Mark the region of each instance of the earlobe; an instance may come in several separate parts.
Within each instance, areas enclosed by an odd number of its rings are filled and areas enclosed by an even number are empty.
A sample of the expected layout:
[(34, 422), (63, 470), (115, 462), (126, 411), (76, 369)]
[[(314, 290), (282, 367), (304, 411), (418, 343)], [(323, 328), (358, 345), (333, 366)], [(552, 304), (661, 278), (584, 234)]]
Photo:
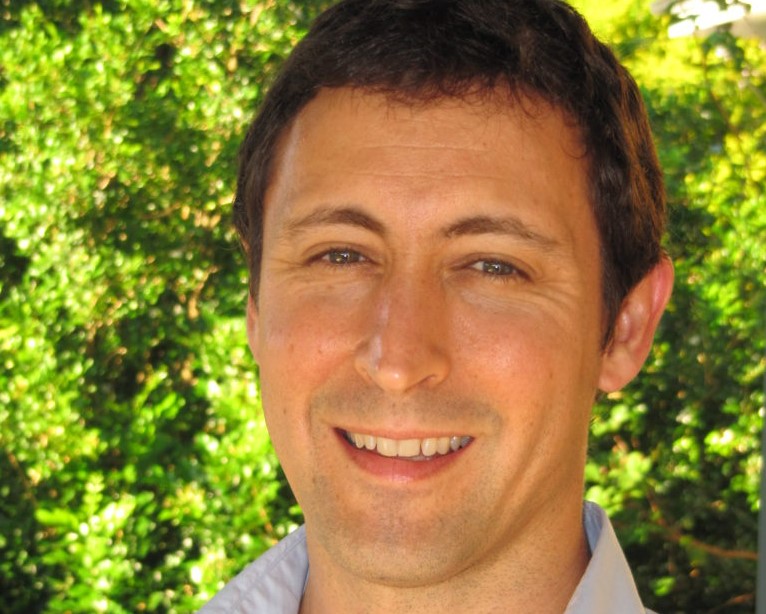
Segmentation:
[(665, 255), (661, 260), (630, 292), (624, 300), (616, 320), (612, 341), (604, 353), (598, 387), (605, 392), (612, 392), (621, 388), (637, 375), (648, 356), (657, 327), (671, 294), (674, 276), (672, 263)]
[(259, 320), (258, 309), (252, 295), (248, 295), (248, 299), (246, 311), (246, 325), (248, 344), (252, 355), (257, 364), (259, 362), (258, 349), (259, 327)]

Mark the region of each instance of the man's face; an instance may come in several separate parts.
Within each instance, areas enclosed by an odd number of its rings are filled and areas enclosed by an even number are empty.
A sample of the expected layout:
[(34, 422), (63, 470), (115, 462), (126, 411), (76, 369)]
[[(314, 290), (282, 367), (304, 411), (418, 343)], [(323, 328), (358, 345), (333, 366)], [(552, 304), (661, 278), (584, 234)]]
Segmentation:
[(260, 367), (263, 406), (274, 446), (306, 518), (310, 552), (369, 579), (406, 587), (442, 581), (472, 566), (494, 563), (514, 548), (543, 547), (565, 531), (561, 518), (579, 518), (590, 407), (603, 370), (599, 241), (588, 197), (586, 161), (576, 132), (556, 109), (527, 98), (523, 110), (505, 100), (470, 103), (451, 100), (412, 107), (389, 102), (382, 96), (344, 90), (324, 91), (302, 111), (283, 141), (265, 205), (263, 259), (258, 303), (249, 305), (249, 342)]

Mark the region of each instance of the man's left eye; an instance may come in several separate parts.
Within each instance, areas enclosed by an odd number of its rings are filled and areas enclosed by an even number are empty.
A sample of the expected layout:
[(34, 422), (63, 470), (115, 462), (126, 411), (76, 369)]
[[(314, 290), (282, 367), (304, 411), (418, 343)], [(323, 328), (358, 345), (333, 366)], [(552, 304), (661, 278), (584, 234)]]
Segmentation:
[(506, 262), (489, 260), (482, 260), (473, 264), (471, 268), (487, 275), (500, 277), (518, 275), (522, 275), (522, 272), (514, 266)]

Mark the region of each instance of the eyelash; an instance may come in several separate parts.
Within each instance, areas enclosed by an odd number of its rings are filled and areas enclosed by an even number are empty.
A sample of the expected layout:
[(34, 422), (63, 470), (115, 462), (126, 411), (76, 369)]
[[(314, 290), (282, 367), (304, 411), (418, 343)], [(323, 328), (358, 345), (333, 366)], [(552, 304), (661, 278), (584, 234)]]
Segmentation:
[[(516, 280), (526, 280), (530, 278), (527, 273), (512, 264), (502, 260), (481, 259), (473, 262), (469, 268), (478, 272), (483, 276), (494, 282), (507, 283)], [(490, 271), (490, 268), (495, 270)]]
[[(502, 283), (509, 283), (520, 280), (528, 280), (529, 276), (525, 271), (510, 263), (502, 260), (484, 259), (478, 259), (470, 263), (467, 268), (474, 271), (493, 282)], [(312, 258), (311, 262), (320, 264), (335, 268), (361, 265), (371, 261), (358, 250), (345, 247), (335, 247), (326, 250)]]
[[(311, 261), (333, 267), (343, 267), (364, 264), (370, 260), (358, 251), (350, 248), (337, 247), (328, 249), (312, 258)], [(340, 260), (345, 258), (345, 261)]]

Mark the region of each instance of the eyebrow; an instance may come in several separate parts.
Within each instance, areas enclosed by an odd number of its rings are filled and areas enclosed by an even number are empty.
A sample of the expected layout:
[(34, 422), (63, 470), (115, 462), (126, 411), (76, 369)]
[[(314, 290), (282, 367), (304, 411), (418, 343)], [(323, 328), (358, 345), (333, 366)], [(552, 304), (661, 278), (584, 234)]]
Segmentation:
[(311, 228), (332, 225), (349, 225), (365, 229), (382, 236), (386, 234), (383, 224), (375, 218), (353, 206), (332, 207), (328, 206), (317, 209), (303, 217), (290, 221), (285, 228), (285, 234), (289, 237)]
[(515, 237), (527, 242), (536, 244), (542, 248), (550, 250), (560, 247), (560, 243), (554, 239), (538, 232), (518, 218), (513, 216), (496, 217), (488, 216), (473, 216), (458, 221), (445, 229), (444, 234), (447, 238), (459, 236), (489, 234), (502, 235)]
[[(552, 250), (560, 247), (560, 242), (538, 232), (515, 216), (496, 217), (492, 216), (473, 216), (459, 220), (445, 228), (442, 233), (445, 238), (474, 235), (491, 234), (515, 237), (524, 241), (536, 244), (543, 249)], [(353, 205), (339, 207), (324, 206), (300, 218), (290, 221), (283, 232), (288, 239), (306, 230), (322, 226), (347, 225), (365, 229), (384, 237), (387, 231), (381, 222)]]

